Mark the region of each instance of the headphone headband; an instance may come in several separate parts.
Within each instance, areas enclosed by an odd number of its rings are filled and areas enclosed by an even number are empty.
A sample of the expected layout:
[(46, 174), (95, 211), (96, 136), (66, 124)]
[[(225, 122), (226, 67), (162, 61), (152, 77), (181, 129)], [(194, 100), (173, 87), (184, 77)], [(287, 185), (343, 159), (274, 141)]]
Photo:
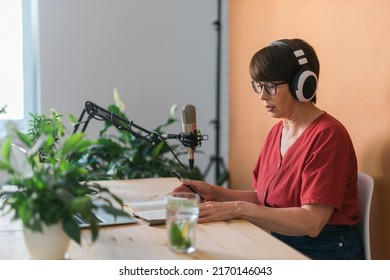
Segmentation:
[(316, 92), (317, 84), (318, 79), (316, 74), (311, 70), (308, 64), (308, 60), (304, 51), (299, 45), (299, 44), (291, 40), (283, 39), (271, 43), (271, 46), (278, 45), (284, 45), (288, 47), (292, 52), (296, 58), (300, 66), (299, 70), (294, 76), (292, 81), (290, 85), (290, 90), (293, 96), (297, 99), (302, 102), (307, 102), (314, 98)]

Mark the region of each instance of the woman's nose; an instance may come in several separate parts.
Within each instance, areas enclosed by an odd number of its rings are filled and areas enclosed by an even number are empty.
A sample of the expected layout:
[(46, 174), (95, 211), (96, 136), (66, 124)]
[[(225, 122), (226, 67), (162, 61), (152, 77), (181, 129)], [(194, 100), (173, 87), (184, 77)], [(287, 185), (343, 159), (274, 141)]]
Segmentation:
[(263, 100), (267, 100), (269, 97), (269, 95), (265, 92), (265, 88), (263, 87), (261, 91), (261, 93), (259, 93), (259, 99)]

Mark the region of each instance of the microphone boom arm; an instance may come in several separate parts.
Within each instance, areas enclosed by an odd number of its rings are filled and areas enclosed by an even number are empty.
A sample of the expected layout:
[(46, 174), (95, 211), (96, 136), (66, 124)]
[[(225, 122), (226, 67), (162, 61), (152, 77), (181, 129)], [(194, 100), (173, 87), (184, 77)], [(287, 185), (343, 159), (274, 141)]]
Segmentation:
[[(163, 141), (167, 146), (173, 155), (182, 167), (186, 169), (184, 166), (170, 147), (165, 140), (168, 139), (176, 139), (180, 141), (183, 146), (193, 148), (193, 149), (201, 145), (201, 141), (209, 139), (207, 135), (201, 135), (199, 129), (189, 135), (183, 134), (185, 133), (161, 135), (154, 131), (150, 131), (122, 117), (99, 106), (92, 102), (87, 101), (83, 110), (77, 122), (74, 127), (73, 133), (77, 132), (81, 124), (83, 123), (82, 132), (85, 132), (90, 120), (95, 119), (101, 121), (106, 121), (112, 124), (119, 130), (125, 130), (127, 131), (137, 138), (140, 138), (148, 142), (153, 145), (157, 145), (159, 142)], [(87, 120), (83, 121), (86, 112), (88, 115)], [(136, 131), (132, 128), (139, 129)]]

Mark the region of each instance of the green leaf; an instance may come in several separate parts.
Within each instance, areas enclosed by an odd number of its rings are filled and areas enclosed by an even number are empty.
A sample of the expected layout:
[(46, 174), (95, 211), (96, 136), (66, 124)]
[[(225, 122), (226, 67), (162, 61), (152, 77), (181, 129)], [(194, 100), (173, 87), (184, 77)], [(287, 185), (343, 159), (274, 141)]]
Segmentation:
[(81, 232), (80, 228), (75, 220), (71, 218), (67, 217), (66, 216), (63, 220), (63, 228), (69, 237), (79, 244), (81, 244)]
[(31, 147), (32, 145), (32, 143), (29, 137), (25, 134), (19, 131), (18, 130), (18, 134), (17, 132), (19, 138), (27, 147)]
[(84, 134), (82, 133), (74, 133), (67, 139), (63, 145), (62, 150), (62, 154), (67, 157), (70, 156), (70, 158), (68, 158), (73, 160), (73, 157), (79, 158), (85, 153), (86, 153), (93, 143), (93, 141), (88, 140), (84, 139)]
[(7, 137), (4, 141), (1, 147), (1, 153), (6, 162), (9, 162), (10, 160), (10, 155), (12, 139), (9, 137)]
[(129, 217), (129, 214), (128, 213), (124, 211), (108, 205), (103, 205), (102, 208), (108, 213), (112, 214), (114, 216), (122, 216)]
[(122, 111), (122, 114), (125, 110), (125, 105), (123, 101), (121, 99), (118, 91), (117, 88), (114, 88), (114, 92), (113, 93), (116, 107), (118, 107), (121, 113)]
[(39, 153), (39, 151), (47, 142), (49, 137), (47, 137), (49, 136), (45, 134), (36, 139), (36, 140), (33, 145), (32, 145), (28, 151), (27, 155), (28, 157), (35, 154)]
[(191, 241), (187, 238), (183, 237), (183, 233), (178, 224), (174, 223), (173, 222), (170, 226), (170, 241), (172, 245), (178, 248), (185, 249), (189, 248), (191, 245)]
[(163, 142), (161, 142), (156, 145), (155, 146), (152, 150), (151, 155), (153, 159), (157, 159), (160, 154), (161, 156), (161, 153), (163, 149), (165, 146)]
[(6, 112), (7, 105), (5, 105), (1, 107), (0, 110), (0, 114), (6, 113), (7, 111)]
[(176, 104), (178, 103), (175, 103), (171, 106), (169, 116), (170, 118), (174, 118), (174, 117), (176, 114), (178, 105)]
[(75, 125), (78, 121), (78, 119), (75, 115), (71, 114), (69, 114), (68, 117), (68, 119), (72, 126), (76, 126)]
[(92, 237), (91, 235), (92, 241), (96, 241), (98, 237), (99, 231), (99, 227), (97, 223), (95, 222), (96, 223), (91, 223), (90, 227), (91, 233)]
[(18, 208), (17, 207), (16, 215), (22, 220), (23, 224), (27, 224), (30, 220), (33, 215), (32, 210), (29, 206), (29, 202), (27, 201), (21, 201), (21, 202)]
[(88, 196), (80, 196), (82, 197), (77, 197), (73, 199), (71, 203), (71, 208), (73, 210), (71, 211), (84, 213), (86, 211), (91, 208), (92, 204), (91, 198)]

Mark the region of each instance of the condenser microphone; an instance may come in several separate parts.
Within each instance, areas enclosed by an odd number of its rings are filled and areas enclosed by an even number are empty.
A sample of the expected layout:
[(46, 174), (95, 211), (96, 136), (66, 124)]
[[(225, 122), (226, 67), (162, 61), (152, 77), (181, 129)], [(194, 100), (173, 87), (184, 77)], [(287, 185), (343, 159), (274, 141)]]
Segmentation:
[(185, 136), (189, 136), (190, 140), (193, 137), (195, 140), (195, 145), (190, 145), (190, 147), (187, 146), (189, 165), (190, 170), (192, 170), (194, 165), (194, 154), (196, 146), (196, 131), (197, 127), (196, 122), (196, 109), (194, 105), (188, 104), (182, 110), (182, 130)]

